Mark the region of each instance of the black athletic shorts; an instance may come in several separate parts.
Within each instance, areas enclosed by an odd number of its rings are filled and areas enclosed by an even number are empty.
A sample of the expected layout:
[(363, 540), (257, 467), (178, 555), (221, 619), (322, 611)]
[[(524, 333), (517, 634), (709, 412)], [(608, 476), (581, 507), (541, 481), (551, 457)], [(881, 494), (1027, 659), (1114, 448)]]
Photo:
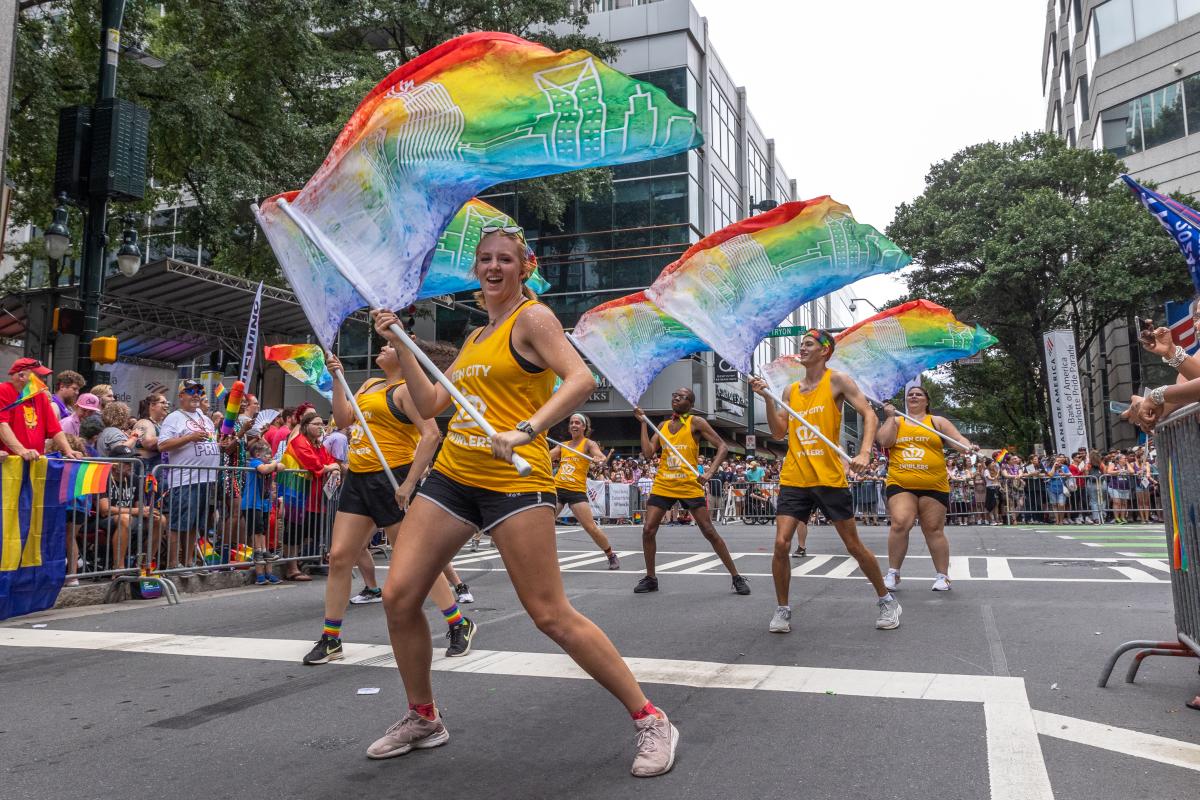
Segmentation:
[(687, 510), (692, 511), (707, 507), (706, 497), (679, 498), (669, 497), (651, 493), (647, 500), (647, 507), (655, 507), (660, 508), (666, 511), (670, 511), (677, 503)]
[(913, 495), (918, 498), (925, 497), (931, 498), (939, 502), (948, 509), (949, 507), (949, 493), (937, 490), (925, 489), (910, 489), (895, 485), (888, 485), (885, 489), (885, 497), (889, 499), (895, 495), (905, 493)]
[[(403, 520), (404, 513), (396, 502), (394, 490), (385, 473), (381, 470), (373, 472), (347, 472), (341, 491), (337, 511), (371, 518), (378, 528), (387, 528)], [(411, 464), (405, 464), (391, 470), (398, 484), (403, 484), (408, 475)]]
[(562, 488), (556, 488), (557, 500), (558, 503), (569, 507), (577, 503), (588, 503), (589, 501), (586, 492), (575, 491)]
[(451, 479), (434, 469), (418, 489), (417, 496), (422, 497), (437, 505), (454, 517), (477, 528), (481, 533), (489, 533), (492, 528), (507, 519), (530, 508), (545, 506), (553, 510), (557, 507), (556, 494), (552, 491), (540, 491), (521, 493), (504, 493), (465, 485)]
[(819, 508), (831, 523), (855, 518), (853, 496), (848, 487), (831, 487), (827, 486), (797, 487), (784, 485), (780, 487), (776, 507), (778, 516), (790, 516), (807, 525), (814, 507)]

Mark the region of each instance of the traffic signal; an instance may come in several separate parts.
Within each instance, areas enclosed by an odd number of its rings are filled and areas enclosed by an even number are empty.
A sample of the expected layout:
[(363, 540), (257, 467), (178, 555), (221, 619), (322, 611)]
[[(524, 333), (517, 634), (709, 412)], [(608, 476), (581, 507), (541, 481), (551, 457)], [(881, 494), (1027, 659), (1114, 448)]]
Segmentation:
[(103, 364), (113, 363), (117, 360), (118, 342), (116, 337), (96, 337), (91, 341), (90, 348), (90, 358), (94, 363)]
[(81, 335), (83, 327), (83, 314), (81, 309), (57, 307), (52, 310), (52, 330), (60, 334)]

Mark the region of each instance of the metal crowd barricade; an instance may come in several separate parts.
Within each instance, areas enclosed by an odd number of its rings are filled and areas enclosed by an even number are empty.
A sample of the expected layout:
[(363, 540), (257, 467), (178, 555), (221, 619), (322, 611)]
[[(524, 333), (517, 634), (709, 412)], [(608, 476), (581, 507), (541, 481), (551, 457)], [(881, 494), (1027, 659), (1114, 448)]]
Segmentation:
[(1176, 641), (1135, 640), (1121, 644), (1106, 662), (1098, 685), (1104, 688), (1121, 653), (1138, 649), (1126, 675), (1126, 683), (1133, 683), (1141, 663), (1147, 656), (1158, 655), (1200, 658), (1200, 524), (1195, 509), (1200, 500), (1200, 404), (1192, 404), (1174, 413), (1156, 427), (1155, 436), (1158, 449), (1159, 477), (1166, 495), (1164, 522), (1169, 558), (1169, 572), (1175, 616)]
[(137, 572), (136, 557), (142, 550), (142, 544), (153, 525), (153, 519), (140, 512), (147, 509), (144, 499), (144, 465), (138, 458), (89, 458), (82, 460), (91, 463), (109, 463), (113, 465), (104, 494), (88, 495), (70, 501), (66, 507), (67, 580), (111, 578)]
[(776, 515), (776, 504), (778, 493), (778, 483), (744, 483), (744, 494), (742, 500), (742, 519), (745, 524), (755, 525), (760, 524), (769, 525), (774, 523)]

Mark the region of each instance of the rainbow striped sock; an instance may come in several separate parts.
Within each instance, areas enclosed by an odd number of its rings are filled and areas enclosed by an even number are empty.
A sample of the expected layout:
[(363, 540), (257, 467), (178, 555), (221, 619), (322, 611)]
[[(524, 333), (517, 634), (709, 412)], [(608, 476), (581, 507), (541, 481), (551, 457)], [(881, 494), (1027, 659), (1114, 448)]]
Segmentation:
[(335, 638), (340, 639), (342, 624), (342, 620), (325, 618), (324, 625), (323, 634)]
[(457, 604), (454, 604), (447, 609), (442, 610), (446, 622), (449, 627), (454, 627), (463, 621), (463, 617), (459, 609)]

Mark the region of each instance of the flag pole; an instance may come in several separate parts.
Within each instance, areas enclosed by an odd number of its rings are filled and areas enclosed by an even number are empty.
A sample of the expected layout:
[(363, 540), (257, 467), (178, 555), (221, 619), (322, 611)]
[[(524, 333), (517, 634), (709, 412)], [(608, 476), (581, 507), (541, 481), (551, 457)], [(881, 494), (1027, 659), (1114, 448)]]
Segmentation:
[(395, 492), (399, 490), (399, 485), (388, 464), (386, 459), (371, 430), (367, 423), (355, 396), (351, 391), (347, 381), (342, 370), (336, 369), (330, 372), (338, 382), (353, 410), (356, 418), (377, 457), (390, 484)]
[[(941, 438), (964, 452), (972, 452), (971, 448), (961, 443), (949, 436), (897, 409), (895, 411), (896, 415), (925, 430)], [(882, 408), (883, 404), (877, 401), (871, 400), (874, 404)]]
[(562, 442), (547, 436), (547, 441), (556, 446), (574, 453), (590, 460), (591, 458), (589, 455), (569, 446)]
[(798, 422), (848, 462), (852, 460), (841, 447), (829, 439), (787, 403), (781, 397), (770, 388), (770, 384), (763, 379), (767, 386), (765, 391), (767, 396), (781, 407)]
[[(318, 249), (325, 255), (334, 267), (372, 309), (382, 309), (383, 305), (377, 294), (370, 288), (354, 266), (343, 256), (337, 247), (330, 242), (316, 229), (309, 224), (309, 220), (298, 210), (285, 200), (281, 199), (276, 204)], [(496, 430), (439, 369), (400, 326), (394, 323), (390, 328), (400, 341), (413, 355), (430, 376), (446, 389), (452, 398), (488, 437), (496, 436)], [(521, 477), (531, 475), (532, 468), (524, 458), (514, 451), (510, 461)]]

